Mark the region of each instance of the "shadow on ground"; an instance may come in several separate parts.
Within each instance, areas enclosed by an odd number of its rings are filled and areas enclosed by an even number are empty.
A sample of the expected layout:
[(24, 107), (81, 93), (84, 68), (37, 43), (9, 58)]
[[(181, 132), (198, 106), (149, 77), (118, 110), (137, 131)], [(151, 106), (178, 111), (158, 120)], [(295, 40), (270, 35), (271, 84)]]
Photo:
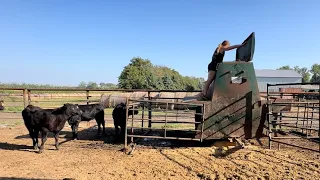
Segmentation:
[(33, 149), (33, 147), (31, 146), (26, 145), (12, 144), (5, 142), (0, 142), (0, 149), (5, 150), (24, 150)]
[[(112, 127), (106, 127), (105, 135), (101, 134), (97, 135), (97, 125), (90, 127), (81, 129), (78, 133), (78, 140), (83, 141), (89, 141), (88, 145), (83, 145), (83, 148), (101, 148), (116, 149), (121, 150), (124, 146), (124, 141), (119, 139), (115, 135), (115, 129)], [(168, 140), (162, 139), (140, 138), (134, 138), (134, 143), (141, 148), (172, 148), (195, 147), (208, 147), (212, 146), (215, 141), (209, 141), (201, 142), (189, 140)], [(65, 127), (60, 133), (60, 146), (71, 141), (77, 141), (72, 139), (72, 132), (70, 127)], [(194, 134), (188, 132), (180, 131), (167, 131), (167, 136), (176, 137), (193, 138)], [(5, 144), (2, 144), (2, 149), (14, 150), (24, 148), (33, 148), (30, 146), (26, 146), (18, 145), (16, 146), (7, 144), (10, 147), (5, 147)], [(146, 134), (148, 136), (163, 136), (163, 131), (159, 130), (153, 130)], [(14, 137), (17, 139), (30, 139), (30, 142), (32, 142), (29, 134), (25, 134)], [(135, 134), (143, 134), (148, 131), (142, 131), (139, 129), (135, 130)], [(52, 132), (48, 132), (48, 138), (54, 138)], [(41, 134), (39, 134), (39, 142), (41, 142)], [(128, 138), (128, 144), (130, 144), (131, 138)], [(114, 145), (114, 148), (110, 147)]]

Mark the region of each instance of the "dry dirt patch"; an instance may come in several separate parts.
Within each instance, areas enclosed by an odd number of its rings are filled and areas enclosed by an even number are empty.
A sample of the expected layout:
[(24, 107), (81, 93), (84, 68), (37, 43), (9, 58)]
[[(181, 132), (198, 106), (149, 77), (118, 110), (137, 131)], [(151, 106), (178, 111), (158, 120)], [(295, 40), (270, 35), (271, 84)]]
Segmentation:
[(0, 177), (4, 179), (13, 178), (18, 178), (61, 179), (65, 178), (86, 179), (201, 179), (309, 179), (320, 179), (320, 158), (319, 153), (310, 151), (282, 147), (280, 151), (276, 150), (270, 150), (255, 146), (252, 148), (238, 150), (224, 157), (215, 157), (212, 153), (213, 147), (158, 148), (138, 146), (133, 155), (126, 155), (120, 151), (122, 145), (113, 143), (113, 129), (108, 129), (107, 137), (95, 138), (96, 128), (88, 129), (85, 122), (80, 128), (79, 137), (82, 140), (70, 141), (71, 133), (70, 127), (65, 127), (60, 136), (61, 147), (59, 151), (55, 151), (54, 140), (51, 133), (46, 144), (44, 154), (35, 153), (31, 148), (32, 142), (28, 136), (26, 128), (22, 125), (0, 128), (1, 137), (0, 142)]

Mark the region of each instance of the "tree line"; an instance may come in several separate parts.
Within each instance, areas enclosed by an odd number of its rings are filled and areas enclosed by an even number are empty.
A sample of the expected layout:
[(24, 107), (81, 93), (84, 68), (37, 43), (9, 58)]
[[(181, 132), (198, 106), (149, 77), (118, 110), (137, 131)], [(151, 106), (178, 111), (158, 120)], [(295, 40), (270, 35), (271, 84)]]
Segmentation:
[[(45, 88), (55, 88), (59, 89), (64, 88), (97, 89), (115, 89), (119, 88), (124, 89), (146, 89), (169, 90), (189, 90), (187, 91), (200, 90), (202, 87), (205, 79), (196, 77), (188, 76), (183, 76), (175, 70), (165, 66), (153, 65), (149, 59), (145, 59), (138, 57), (133, 57), (128, 65), (124, 67), (118, 78), (118, 84), (103, 82), (97, 83), (92, 81), (86, 82), (82, 81), (78, 86), (60, 86), (47, 84), (9, 83), (0, 83), (0, 88)], [(303, 67), (296, 66), (292, 67), (288, 65), (277, 68), (280, 70), (294, 70), (303, 76), (302, 82), (320, 82), (320, 64), (313, 64), (310, 69)]]
[(70, 88), (89, 89), (115, 89), (119, 87), (115, 84), (111, 83), (106, 83), (102, 82), (98, 84), (95, 82), (90, 81), (87, 83), (83, 81), (77, 86), (64, 86), (45, 84), (37, 84), (19, 83), (1, 83), (0, 81), (0, 88), (23, 88), (28, 89), (32, 88), (39, 89), (66, 89)]
[(173, 69), (163, 66), (153, 65), (150, 60), (137, 57), (133, 57), (127, 67), (126, 65), (118, 78), (118, 87), (125, 89), (150, 89), (173, 90), (185, 90), (189, 91), (200, 90), (205, 80), (201, 78), (186, 76), (182, 76), (180, 73)]
[(292, 68), (288, 65), (278, 68), (278, 70), (294, 70), (299, 73), (302, 77), (302, 82), (320, 82), (320, 64), (313, 64), (310, 69), (303, 67), (295, 66)]

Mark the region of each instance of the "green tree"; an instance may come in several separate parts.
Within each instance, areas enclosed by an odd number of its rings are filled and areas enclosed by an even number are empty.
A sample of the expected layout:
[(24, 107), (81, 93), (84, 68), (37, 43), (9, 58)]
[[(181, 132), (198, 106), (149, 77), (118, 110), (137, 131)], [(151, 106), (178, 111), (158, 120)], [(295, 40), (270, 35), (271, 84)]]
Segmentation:
[(87, 88), (90, 89), (97, 89), (98, 87), (97, 83), (95, 82), (89, 81), (87, 85)]
[(78, 86), (80, 88), (86, 88), (87, 86), (87, 84), (83, 81), (82, 80)]
[(99, 83), (99, 88), (106, 88), (106, 83), (102, 82)]
[(155, 78), (153, 78), (152, 65), (149, 59), (143, 59), (139, 57), (134, 57), (129, 64), (129, 65), (125, 66), (123, 70), (118, 78), (119, 86), (120, 88), (131, 89), (146, 89), (152, 87), (154, 84), (154, 82), (150, 82)]
[(107, 88), (114, 89), (118, 87), (117, 84), (111, 83), (105, 83), (105, 88)]
[(287, 66), (283, 66), (277, 69), (278, 70), (291, 70), (292, 68), (291, 69), (289, 65), (285, 65)]
[(172, 81), (170, 74), (169, 76), (168, 74), (164, 76), (163, 75), (162, 80), (164, 87), (165, 90), (171, 90), (175, 88), (174, 85), (173, 79)]
[(302, 81), (303, 83), (311, 81), (310, 80), (310, 75), (309, 70), (305, 67), (301, 68), (298, 66), (296, 66), (295, 65), (294, 70), (297, 72), (303, 77)]
[(288, 65), (284, 66), (283, 66), (277, 69), (278, 70), (294, 70), (299, 73), (302, 77), (302, 82), (309, 82), (310, 80), (310, 73), (308, 69), (308, 68), (305, 67), (301, 68), (298, 66), (294, 66), (294, 68), (292, 68)]
[(182, 90), (197, 90), (201, 89), (201, 86), (204, 81), (203, 77), (201, 78), (182, 76), (180, 73), (173, 69), (169, 68), (165, 66), (154, 65), (147, 59), (143, 59), (139, 57), (134, 57), (129, 64), (125, 66), (118, 79), (119, 84), (119, 88), (132, 89), (151, 89)]
[(310, 71), (312, 74), (311, 80), (309, 81), (314, 82), (320, 82), (320, 64), (313, 64)]
[(184, 81), (183, 76), (180, 75), (177, 71), (173, 70), (172, 69), (172, 74), (171, 78), (173, 82), (173, 86), (174, 84), (173, 89), (176, 90), (183, 90), (185, 89), (185, 85)]

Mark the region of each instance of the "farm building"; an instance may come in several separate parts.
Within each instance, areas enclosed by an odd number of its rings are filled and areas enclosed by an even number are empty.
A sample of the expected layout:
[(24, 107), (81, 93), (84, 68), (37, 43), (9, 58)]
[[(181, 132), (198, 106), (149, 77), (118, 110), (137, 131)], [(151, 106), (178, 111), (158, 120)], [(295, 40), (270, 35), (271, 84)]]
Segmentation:
[[(300, 74), (293, 70), (273, 70), (267, 69), (257, 70), (256, 68), (255, 72), (257, 79), (259, 90), (261, 92), (266, 92), (267, 90), (267, 83), (272, 84), (277, 84), (282, 83), (280, 84), (287, 83), (301, 83), (302, 81), (302, 77)], [(269, 87), (269, 91), (272, 92), (276, 92), (280, 91), (281, 86), (277, 86), (275, 87)], [(285, 86), (285, 88), (294, 87), (298, 88), (301, 86)]]

